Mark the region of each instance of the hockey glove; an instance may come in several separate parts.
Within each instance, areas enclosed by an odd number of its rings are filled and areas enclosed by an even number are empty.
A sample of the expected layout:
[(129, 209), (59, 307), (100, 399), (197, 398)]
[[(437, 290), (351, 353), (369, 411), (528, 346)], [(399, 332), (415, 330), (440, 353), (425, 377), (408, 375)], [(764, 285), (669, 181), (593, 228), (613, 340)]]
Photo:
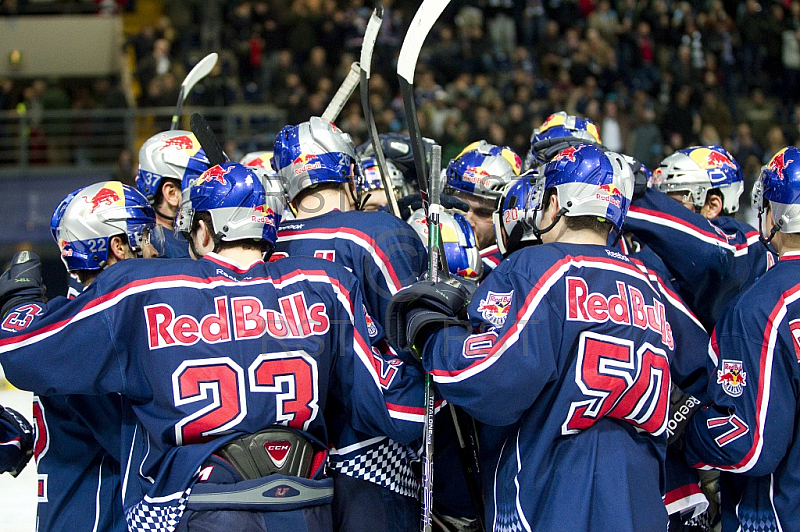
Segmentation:
[(0, 275), (0, 317), (4, 317), (9, 310), (23, 303), (33, 301), (44, 302), (45, 287), (42, 280), (40, 259), (35, 253), (28, 251), (20, 251), (13, 256), (10, 268)]
[[(19, 433), (19, 452), (18, 457), (16, 452), (11, 453), (11, 458), (6, 462), (6, 455), (3, 456), (4, 460), (0, 465), (0, 473), (7, 472), (15, 477), (23, 470), (29, 461), (33, 454), (33, 432), (30, 423), (21, 415), (13, 409), (0, 407), (0, 423), (10, 426), (12, 433)], [(2, 447), (7, 447), (16, 451), (16, 446), (11, 445)]]
[(635, 178), (634, 182), (634, 186), (632, 199), (639, 199), (644, 195), (648, 187), (648, 175), (642, 169), (642, 163), (634, 158), (630, 158), (634, 161), (630, 163), (630, 166)]
[[(404, 197), (398, 200), (398, 205), (401, 216), (406, 222), (413, 212), (423, 207), (421, 196), (418, 192)], [(464, 212), (468, 212), (470, 208), (468, 204), (453, 196), (442, 194), (439, 200), (443, 209), (456, 209)]]
[(674, 382), (671, 389), (669, 416), (667, 426), (668, 445), (674, 445), (679, 442), (684, 431), (691, 419), (702, 407), (702, 403), (696, 398), (680, 389)]
[(430, 335), (449, 325), (462, 325), (466, 315), (466, 307), (469, 301), (470, 291), (457, 279), (452, 278), (445, 281), (435, 282), (429, 281), (420, 281), (400, 291), (390, 300), (386, 314), (386, 322), (387, 336), (390, 343), (403, 350), (416, 346), (421, 347)]

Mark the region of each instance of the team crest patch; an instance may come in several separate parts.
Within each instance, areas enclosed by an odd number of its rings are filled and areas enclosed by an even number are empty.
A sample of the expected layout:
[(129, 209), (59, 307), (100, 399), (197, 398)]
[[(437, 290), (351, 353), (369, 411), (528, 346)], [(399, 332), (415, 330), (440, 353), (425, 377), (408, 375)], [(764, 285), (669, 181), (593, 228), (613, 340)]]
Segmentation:
[(363, 306), (367, 328), (368, 333), (371, 338), (374, 338), (378, 333), (377, 327), (373, 319), (372, 319), (365, 306)]
[(481, 313), (483, 319), (491, 323), (496, 326), (502, 327), (505, 321), (510, 309), (513, 291), (506, 293), (497, 293), (489, 291), (486, 298), (481, 300), (477, 310)]
[(722, 359), (722, 369), (717, 371), (717, 384), (721, 384), (724, 392), (733, 397), (738, 397), (742, 395), (744, 386), (746, 386), (746, 373), (743, 369), (742, 361)]

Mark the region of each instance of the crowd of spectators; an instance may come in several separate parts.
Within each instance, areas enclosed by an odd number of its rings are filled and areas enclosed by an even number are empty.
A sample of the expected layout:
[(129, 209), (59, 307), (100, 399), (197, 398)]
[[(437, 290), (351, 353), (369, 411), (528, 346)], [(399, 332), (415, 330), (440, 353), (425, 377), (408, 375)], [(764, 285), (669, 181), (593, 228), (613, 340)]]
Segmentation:
[[(443, 158), (454, 157), (468, 142), (483, 138), (497, 144), (509, 145), (524, 157), (532, 130), (552, 112), (560, 110), (591, 118), (598, 126), (605, 145), (637, 157), (652, 168), (675, 149), (698, 144), (722, 144), (734, 154), (750, 180), (778, 148), (800, 140), (800, 1), (710, 0), (699, 2), (664, 0), (466, 0), (451, 4), (426, 40), (416, 72), (416, 95), (422, 131), (443, 145)], [(322, 112), (358, 55), (364, 30), (373, 2), (362, 0), (172, 0), (163, 2), (164, 16), (128, 39), (136, 57), (138, 106), (174, 106), (181, 79), (194, 62), (210, 51), (221, 52), (219, 65), (193, 92), (191, 104), (222, 107), (235, 103), (273, 105), (285, 111), (288, 123), (297, 123)], [(374, 54), (371, 96), (379, 131), (402, 131), (406, 126), (396, 75), (396, 56), (418, 2), (410, 0), (383, 0), (385, 16)], [(359, 142), (368, 138), (358, 98), (354, 97), (336, 122)]]

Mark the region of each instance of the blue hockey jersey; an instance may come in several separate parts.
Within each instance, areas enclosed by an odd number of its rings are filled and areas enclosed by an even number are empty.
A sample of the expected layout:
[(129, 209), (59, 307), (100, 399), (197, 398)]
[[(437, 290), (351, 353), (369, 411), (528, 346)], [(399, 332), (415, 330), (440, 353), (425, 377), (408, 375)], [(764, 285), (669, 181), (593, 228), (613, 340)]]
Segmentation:
[(176, 236), (173, 230), (164, 227), (165, 245), (165, 249), (164, 258), (190, 258), (189, 251), (189, 242), (182, 237)]
[(631, 231), (662, 259), (672, 274), (678, 291), (710, 333), (726, 305), (746, 289), (775, 262), (775, 258), (759, 241), (759, 234), (754, 228), (731, 217), (722, 216), (710, 221), (700, 214), (691, 212), (679, 203), (655, 189), (648, 189), (643, 197), (633, 201), (624, 224), (625, 231)]
[(690, 462), (701, 468), (715, 468), (735, 474), (725, 482), (725, 486), (737, 486), (723, 493), (723, 530), (761, 531), (800, 530), (800, 482), (797, 477), (800, 466), (800, 435), (797, 418), (800, 413), (800, 269), (800, 251), (783, 254), (777, 264), (743, 294), (735, 306), (728, 308), (719, 321), (710, 342), (710, 350), (714, 356), (709, 372), (708, 395), (714, 405), (697, 413), (686, 431), (685, 452)]
[(425, 365), (445, 399), (460, 405), (481, 424), (481, 439), (490, 443), (482, 452), (487, 525), (496, 530), (615, 530), (665, 530), (667, 517), (663, 500), (666, 429), (671, 373), (687, 387), (700, 384), (696, 367), (703, 367), (708, 336), (693, 314), (644, 266), (603, 245), (548, 244), (518, 250), (499, 265), (477, 290), (468, 308), (472, 330), (452, 326), (430, 338), (425, 347)]
[[(82, 296), (69, 302), (61, 297), (45, 304), (29, 303), (10, 311), (0, 325), (0, 359), (12, 384), (39, 394), (122, 394), (130, 400), (137, 422), (123, 425), (122, 446), (123, 501), (130, 530), (146, 529), (154, 523), (170, 531), (179, 520), (201, 464), (220, 446), (242, 433), (253, 433), (273, 424), (290, 425), (334, 446), (343, 422), (366, 434), (389, 437), (406, 444), (421, 433), (423, 391), (421, 371), (396, 359), (388, 361), (370, 348), (361, 295), (356, 280), (343, 268), (325, 260), (293, 258), (266, 265), (260, 261), (243, 267), (213, 253), (200, 260), (122, 261), (104, 270)], [(80, 371), (73, 371), (75, 351), (85, 354)], [(391, 379), (382, 371), (391, 365)]]
[(488, 275), (503, 259), (503, 257), (499, 250), (498, 246), (495, 244), (485, 248), (480, 251), (480, 255), (483, 265), (483, 270), (482, 279), (485, 279)]
[[(380, 351), (396, 356), (384, 339), (383, 321), (389, 300), (399, 290), (415, 282), (427, 265), (427, 252), (416, 233), (407, 223), (392, 215), (384, 212), (339, 211), (335, 210), (315, 217), (288, 221), (280, 225), (273, 261), (288, 256), (316, 257), (329, 260), (343, 266), (353, 273), (362, 288), (366, 307), (364, 312), (371, 340)], [(417, 497), (418, 483), (411, 463), (418, 458), (414, 451), (386, 438), (373, 438), (349, 426), (343, 426), (340, 436), (341, 446), (331, 450), (329, 463), (333, 469), (349, 476), (366, 480), (405, 496)], [(384, 374), (388, 379), (392, 374), (392, 367), (387, 367)]]
[(122, 397), (115, 393), (99, 396), (48, 396), (34, 397), (35, 442), (34, 449), (37, 471), (37, 532), (70, 531), (101, 531), (120, 532), (127, 529), (122, 507), (120, 470)]

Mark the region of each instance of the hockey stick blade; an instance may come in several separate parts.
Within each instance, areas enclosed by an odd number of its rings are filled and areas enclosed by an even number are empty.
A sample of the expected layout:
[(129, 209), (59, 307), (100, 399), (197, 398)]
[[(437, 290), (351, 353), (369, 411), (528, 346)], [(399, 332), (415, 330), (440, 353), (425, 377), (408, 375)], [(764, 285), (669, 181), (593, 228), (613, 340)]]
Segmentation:
[(361, 68), (360, 94), (362, 107), (367, 125), (370, 138), (373, 146), (378, 168), (390, 211), (395, 216), (400, 216), (397, 200), (390, 178), (387, 164), (377, 129), (369, 97), (369, 81), (371, 74), (372, 55), (379, 30), (382, 23), (383, 8), (379, 4), (373, 12), (366, 29), (361, 51), (360, 63)]
[(211, 166), (215, 166), (229, 160), (224, 153), (216, 136), (210, 126), (202, 115), (198, 113), (192, 113), (190, 121), (191, 131), (195, 134), (201, 146), (205, 152)]
[(397, 71), (408, 124), (415, 164), (420, 185), (420, 191), (423, 201), (423, 205), (427, 207), (428, 197), (428, 178), (427, 167), (425, 163), (424, 148), (420, 131), (413, 94), (414, 73), (421, 48), (428, 34), (436, 21), (447, 6), (451, 0), (424, 0), (415, 14), (403, 42), (398, 59)]
[(336, 120), (353, 93), (360, 80), (361, 68), (358, 62), (352, 62), (350, 71), (321, 116), (325, 120), (332, 123)]
[(172, 120), (170, 130), (177, 130), (180, 119), (182, 107), (185, 100), (193, 88), (198, 82), (209, 74), (216, 64), (218, 60), (218, 53), (210, 53), (196, 64), (187, 75), (181, 85), (175, 111)]

